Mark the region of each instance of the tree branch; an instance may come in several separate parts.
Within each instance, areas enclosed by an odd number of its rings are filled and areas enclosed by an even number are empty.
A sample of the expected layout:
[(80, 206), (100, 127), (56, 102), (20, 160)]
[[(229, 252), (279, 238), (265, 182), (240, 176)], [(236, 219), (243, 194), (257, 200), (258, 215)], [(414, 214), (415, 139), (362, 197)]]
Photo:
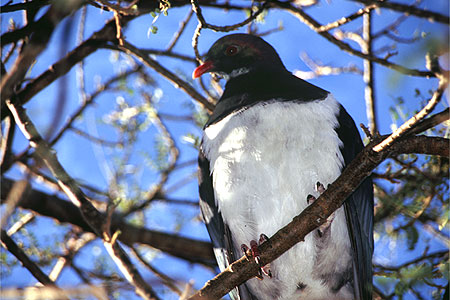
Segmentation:
[(364, 59), (368, 59), (374, 62), (384, 66), (395, 70), (399, 72), (407, 75), (427, 77), (434, 77), (435, 75), (433, 72), (407, 68), (400, 65), (372, 55), (366, 54), (353, 48), (348, 44), (338, 39), (330, 33), (326, 31), (320, 31), (321, 25), (315, 20), (301, 9), (294, 6), (288, 2), (274, 1), (276, 0), (270, 2), (271, 5), (284, 9), (285, 9), (294, 15), (302, 22), (326, 39), (337, 46), (342, 50), (351, 54), (359, 57)]
[(66, 295), (63, 290), (59, 289), (53, 281), (32, 261), (30, 259), (25, 253), (10, 237), (4, 230), (1, 230), (1, 238), (2, 246), (6, 249), (18, 259), (27, 270), (29, 270), (32, 275), (41, 283), (46, 286), (51, 287), (56, 289), (59, 297), (63, 299), (68, 299)]
[[(368, 59), (364, 59), (364, 73), (363, 78), (365, 85), (365, 91), (366, 113), (369, 125), (370, 132), (373, 136), (378, 130), (375, 100), (374, 65), (372, 61)], [(363, 34), (364, 42), (363, 53), (370, 55), (373, 55), (372, 42), (372, 15), (370, 10), (368, 13), (364, 15), (363, 22)]]
[(56, 26), (59, 22), (74, 10), (76, 10), (81, 1), (76, 1), (68, 5), (61, 6), (53, 4), (41, 18), (38, 22), (39, 24), (39, 30), (36, 30), (30, 39), (30, 41), (23, 49), (23, 50), (17, 58), (12, 68), (6, 75), (2, 77), (1, 84), (1, 100), (2, 104), (13, 96), (17, 84), (19, 84), (38, 55), (45, 49)]
[(118, 49), (136, 57), (142, 62), (149, 67), (155, 70), (171, 82), (174, 86), (179, 88), (185, 92), (190, 96), (197, 101), (207, 110), (211, 112), (215, 106), (194, 89), (191, 85), (180, 78), (172, 72), (163, 66), (155, 60), (154, 60), (140, 50), (129, 43), (125, 41), (123, 46), (118, 46)]
[[(69, 72), (72, 67), (99, 49), (99, 47), (107, 41), (112, 41), (116, 39), (116, 27), (115, 20), (112, 19), (106, 23), (103, 28), (96, 32), (88, 39), (74, 49), (63, 58), (51, 66), (47, 70), (37, 77), (29, 82), (28, 84), (17, 93), (15, 101), (22, 105), (27, 102), (35, 95), (55, 81), (55, 80)], [(123, 26), (137, 16), (131, 15), (129, 16), (125, 16), (121, 18), (121, 23)], [(1, 114), (2, 120), (7, 114), (7, 109), (2, 101)]]
[[(119, 236), (119, 240), (130, 247), (136, 243), (149, 246), (153, 248), (158, 249), (168, 254), (185, 260), (192, 263), (200, 263), (210, 268), (216, 267), (215, 260), (211, 244), (207, 242), (188, 238), (176, 235), (148, 229), (130, 224), (123, 219), (121, 215), (113, 215), (111, 226), (111, 231), (120, 231), (123, 233)], [(79, 209), (71, 203), (62, 199), (57, 196), (48, 194), (34, 189), (30, 189), (19, 202), (18, 206), (24, 209), (29, 209), (43, 216), (46, 216), (54, 219), (60, 223), (68, 223), (76, 226), (87, 232), (94, 232), (83, 218)], [(1, 194), (2, 204), (11, 189), (15, 181), (3, 177), (1, 180)]]
[(434, 108), (440, 100), (444, 92), (448, 86), (448, 79), (442, 75), (438, 75), (439, 79), (440, 79), (438, 89), (433, 93), (432, 97), (424, 108), (415, 115), (408, 120), (404, 123), (388, 137), (382, 142), (375, 146), (373, 150), (376, 152), (379, 152), (393, 143), (397, 139), (404, 135), (417, 123), (421, 120), (425, 118)]
[[(309, 206), (293, 219), (293, 221), (281, 229), (266, 242), (260, 246), (261, 258), (262, 265), (266, 265), (280, 256), (297, 243), (303, 241), (306, 235), (325, 222), (330, 215), (341, 206), (346, 199), (372, 171), (376, 167), (390, 155), (401, 153), (420, 153), (445, 156), (449, 157), (449, 139), (433, 137), (417, 136), (413, 137), (407, 137), (378, 152), (371, 150), (381, 139), (372, 142), (364, 148), (342, 173), (313, 204)], [(249, 260), (244, 256), (233, 263), (221, 273), (206, 283), (204, 287), (188, 300), (211, 299), (218, 299), (222, 297), (232, 289), (258, 274), (258, 267), (253, 260)]]
[(13, 116), (17, 124), (32, 148), (34, 148), (35, 154), (42, 160), (52, 173), (57, 180), (60, 187), (74, 204), (79, 207), (85, 220), (98, 236), (103, 238), (105, 247), (125, 277), (135, 288), (136, 293), (145, 299), (158, 299), (156, 294), (149, 285), (147, 285), (122, 248), (119, 244), (110, 240), (103, 230), (106, 223), (104, 217), (91, 203), (77, 184), (73, 178), (72, 179), (59, 162), (56, 156), (56, 152), (50, 148), (47, 142), (42, 138), (22, 107), (14, 105), (9, 99), (6, 103)]
[(375, 4), (378, 7), (386, 8), (403, 13), (416, 16), (421, 18), (425, 18), (429, 20), (439, 22), (448, 25), (450, 21), (449, 17), (436, 12), (433, 12), (428, 10), (424, 10), (412, 5), (408, 5), (396, 2), (391, 1), (377, 0), (352, 0), (363, 3), (366, 5), (371, 5)]

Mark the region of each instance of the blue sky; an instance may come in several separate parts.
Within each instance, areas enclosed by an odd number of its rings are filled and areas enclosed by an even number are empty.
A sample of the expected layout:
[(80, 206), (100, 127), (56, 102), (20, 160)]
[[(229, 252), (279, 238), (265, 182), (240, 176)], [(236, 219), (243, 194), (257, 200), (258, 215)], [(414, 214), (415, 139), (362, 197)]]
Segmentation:
[[(277, 27), (281, 20), (285, 30), (263, 37), (276, 48), (288, 70), (309, 70), (300, 57), (301, 53), (307, 53), (311, 58), (336, 67), (352, 63), (362, 68), (361, 60), (343, 52), (315, 33), (291, 15), (279, 10), (272, 10), (266, 17), (264, 23), (258, 25), (261, 32)], [(112, 167), (111, 159), (118, 153), (99, 147), (93, 147), (84, 139), (69, 132), (55, 147), (60, 162), (72, 176), (104, 190), (108, 182), (107, 170)], [(391, 119), (389, 108), (395, 104), (394, 99), (400, 96), (404, 98), (406, 109), (413, 110), (420, 108), (420, 99), (414, 96), (416, 87), (425, 94), (437, 86), (437, 80), (412, 77), (398, 77), (395, 71), (375, 65), (375, 80), (379, 126), (380, 133), (390, 133)], [(191, 7), (171, 8), (168, 16), (161, 15), (154, 24), (158, 27), (158, 34), (147, 34), (154, 19), (151, 15), (142, 16), (128, 25), (124, 33), (127, 40), (139, 48), (164, 49), (172, 39), (172, 35), (178, 28), (178, 22), (184, 19)], [(146, 213), (147, 227), (169, 232), (177, 230), (183, 235), (207, 240), (208, 236), (203, 224), (197, 220), (198, 208), (157, 203)], [(362, 123), (367, 124), (364, 99), (364, 85), (361, 76), (353, 74), (343, 74), (336, 76), (326, 76), (309, 81), (333, 93), (355, 120), (356, 124)], [(124, 59), (115, 62), (109, 50), (99, 50), (85, 60), (86, 90), (91, 93), (99, 81), (105, 81), (120, 69), (129, 67)], [(97, 99), (96, 104), (87, 110), (86, 115), (77, 123), (77, 127), (98, 133), (105, 140), (114, 140), (118, 137), (112, 130), (100, 122), (104, 115), (110, 113), (116, 106), (117, 94), (107, 93)], [(159, 101), (160, 112), (181, 115), (190, 115), (192, 100), (189, 96), (177, 89), (153, 71), (149, 71), (164, 92)], [(49, 128), (58, 86), (54, 84), (42, 91), (26, 105), (29, 115), (43, 134)], [(200, 288), (213, 274), (201, 267), (182, 264), (179, 260), (159, 254), (155, 264), (172, 276), (187, 281), (194, 275), (195, 287)], [(356, 7), (352, 1), (334, 1), (330, 3), (323, 1), (317, 6), (306, 11), (323, 24), (354, 12)], [(380, 239), (376, 246), (375, 262), (397, 264), (409, 259), (422, 251), (424, 247), (419, 247), (413, 252), (404, 252), (405, 246), (398, 242), (392, 250), (392, 241)], [(197, 151), (182, 138), (188, 134), (200, 135), (201, 131), (191, 123), (167, 121), (167, 125), (181, 151), (180, 162), (196, 159)], [(422, 19), (411, 17), (399, 27), (399, 33), (408, 37), (424, 34), (438, 38), (448, 35), (448, 28), (439, 24), (431, 24)], [(54, 33), (48, 48), (40, 55), (29, 76), (33, 77), (41, 73), (60, 58), (60, 41), (63, 33), (61, 24)], [(420, 41), (412, 47), (408, 45), (398, 45), (399, 57), (392, 60), (412, 68), (424, 69), (424, 42)], [(244, 20), (245, 16), (242, 12), (227, 12), (205, 8), (204, 13), (206, 20), (216, 25), (226, 25)], [(69, 82), (65, 114), (69, 115), (79, 106), (75, 67), (66, 75)], [(101, 27), (113, 14), (90, 8), (87, 17), (86, 38)], [(199, 86), (189, 76), (195, 67), (194, 63), (181, 63), (173, 58), (157, 57), (158, 61), (170, 69), (180, 73), (194, 85)], [(138, 154), (143, 148), (154, 155), (152, 137), (156, 129), (152, 127), (141, 134), (132, 163), (139, 166), (142, 159)], [(25, 269), (16, 268), (12, 276), (2, 278), (4, 286), (24, 286), (36, 282)], [(192, 55), (191, 39), (197, 23), (196, 19), (192, 18), (174, 50)], [(42, 218), (29, 228), (39, 229), (38, 235), (50, 240), (62, 229), (55, 226), (53, 221)], [(196, 200), (198, 196), (196, 180), (191, 180), (187, 185), (170, 195), (174, 198)], [(203, 29), (199, 44), (200, 53), (205, 53), (214, 41), (225, 34)], [(399, 14), (383, 10), (374, 17), (374, 31), (376, 32), (397, 18)], [(79, 257), (84, 260), (79, 264), (89, 266), (102, 246), (97, 241), (83, 250)], [(425, 1), (422, 7), (441, 12), (448, 12), (448, 0)], [(142, 186), (149, 186), (157, 177), (153, 170), (142, 168), (138, 180)], [(169, 180), (169, 186), (195, 172), (196, 165), (177, 171)], [(76, 33), (80, 12), (73, 16), (73, 26), (70, 33), (68, 49), (72, 49), (76, 43)], [(18, 24), (22, 25), (21, 14), (11, 13), (2, 15), (2, 32), (6, 31), (9, 18), (14, 18)], [(16, 154), (26, 148), (27, 143), (21, 134), (17, 134), (14, 143)], [(73, 285), (75, 276), (68, 269), (58, 283), (62, 285)], [(362, 18), (342, 27), (347, 30), (361, 28)], [(6, 175), (16, 178), (23, 178), (21, 171), (15, 168)], [(446, 97), (435, 111), (440, 111), (449, 104)], [(384, 45), (386, 39), (375, 42), (374, 49)], [(444, 245), (432, 242), (432, 249), (442, 249)], [(130, 102), (139, 103), (139, 98), (135, 95), (128, 98)], [(180, 229), (175, 228), (180, 218), (185, 220)], [(48, 191), (45, 187), (35, 183), (34, 187)], [(163, 299), (177, 299), (172, 293)], [(155, 88), (148, 86), (148, 91), (155, 93)], [(359, 47), (353, 42), (349, 42), (354, 48)], [(143, 272), (149, 278), (153, 278), (150, 274)], [(11, 67), (12, 59), (7, 68)]]

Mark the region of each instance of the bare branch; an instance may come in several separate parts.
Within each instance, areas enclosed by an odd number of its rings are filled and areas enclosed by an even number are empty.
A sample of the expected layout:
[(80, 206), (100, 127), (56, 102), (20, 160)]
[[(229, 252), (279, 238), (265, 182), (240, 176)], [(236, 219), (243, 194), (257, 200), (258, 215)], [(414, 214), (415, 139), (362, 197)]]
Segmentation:
[(449, 17), (436, 12), (434, 12), (427, 10), (421, 9), (417, 7), (412, 5), (408, 5), (396, 2), (391, 1), (377, 0), (352, 0), (359, 2), (369, 5), (375, 4), (377, 7), (386, 8), (399, 12), (407, 14), (416, 16), (421, 18), (425, 18), (429, 20), (439, 22), (448, 25), (450, 21)]
[(200, 103), (203, 107), (209, 111), (212, 111), (214, 107), (210, 102), (194, 89), (191, 85), (180, 78), (172, 72), (163, 66), (155, 60), (154, 60), (140, 50), (129, 43), (125, 42), (123, 46), (118, 46), (118, 50), (119, 49), (123, 51), (136, 57), (149, 67), (155, 70), (171, 82), (175, 87), (179, 88), (185, 92), (194, 99)]
[[(365, 91), (366, 113), (368, 121), (371, 134), (374, 135), (378, 131), (375, 99), (374, 66), (372, 61), (364, 58), (364, 72), (363, 79), (365, 83)], [(363, 32), (364, 42), (363, 53), (370, 55), (374, 54), (373, 53), (372, 48), (372, 16), (371, 12), (364, 15), (363, 22)]]
[(2, 296), (6, 299), (60, 299), (62, 292), (69, 297), (72, 297), (72, 299), (85, 299), (85, 297), (91, 299), (89, 296), (92, 296), (100, 300), (108, 300), (107, 294), (104, 286), (93, 286), (95, 285), (83, 286), (77, 285), (76, 287), (60, 289), (56, 289), (52, 287), (38, 287), (14, 288), (10, 288), (2, 289)]
[(409, 132), (409, 134), (417, 134), (429, 129), (445, 121), (450, 119), (449, 108), (447, 108), (442, 111), (438, 113), (437, 113), (430, 117), (421, 121), (413, 126)]
[(16, 222), (9, 228), (7, 232), (8, 236), (12, 236), (27, 224), (35, 219), (36, 214), (33, 212), (31, 212), (24, 215)]
[(209, 29), (216, 31), (223, 32), (227, 32), (235, 30), (239, 28), (248, 24), (257, 18), (268, 6), (267, 2), (264, 2), (254, 13), (251, 9), (251, 14), (248, 18), (243, 21), (233, 25), (223, 26), (218, 26), (207, 23), (202, 13), (198, 0), (191, 0), (193, 10), (196, 14), (199, 22), (202, 28)]
[(30, 9), (36, 10), (50, 3), (50, 0), (43, 0), (39, 1), (33, 1), (21, 3), (12, 4), (8, 3), (0, 7), (0, 9), (1, 13), (5, 13), (12, 12), (20, 10), (32, 10)]
[(78, 7), (80, 1), (75, 1), (69, 6), (64, 6), (52, 5), (48, 10), (41, 18), (41, 23), (39, 26), (39, 30), (36, 30), (30, 39), (29, 43), (24, 48), (16, 60), (13, 67), (11, 69), (6, 75), (2, 77), (1, 84), (1, 99), (2, 103), (11, 98), (14, 93), (16, 85), (23, 79), (27, 71), (37, 57), (45, 48), (52, 34), (54, 29), (59, 22)]
[(11, 164), (11, 160), (13, 155), (12, 148), (12, 144), (15, 133), (15, 129), (16, 127), (13, 120), (12, 116), (7, 116), (3, 123), (5, 131), (1, 138), (0, 149), (0, 168), (2, 173), (6, 172), (6, 171)]
[(320, 32), (318, 30), (321, 26), (319, 23), (301, 9), (300, 9), (287, 2), (274, 1), (269, 2), (273, 5), (280, 8), (285, 9), (294, 15), (313, 30), (318, 33), (326, 39), (337, 46), (341, 49), (351, 54), (359, 57), (364, 59), (368, 59), (374, 62), (384, 66), (395, 70), (399, 72), (407, 75), (427, 77), (434, 77), (435, 75), (433, 72), (407, 68), (395, 63), (390, 62), (385, 59), (380, 58), (372, 55), (365, 54), (353, 48), (348, 44), (339, 40), (330, 33), (326, 31)]
[(184, 31), (193, 14), (193, 10), (191, 9), (185, 19), (180, 23), (180, 27), (177, 32), (176, 32), (172, 38), (172, 40), (170, 41), (166, 51), (170, 53), (171, 52), (181, 36), (181, 35)]
[[(116, 29), (115, 20), (113, 19), (108, 21), (102, 29), (96, 32), (88, 39), (69, 53), (62, 59), (51, 66), (42, 74), (30, 82), (22, 89), (18, 93), (16, 97), (16, 102), (22, 105), (29, 101), (33, 96), (55, 81), (55, 80), (64, 75), (75, 65), (99, 49), (99, 47), (107, 41), (115, 40), (116, 36)], [(124, 16), (121, 20), (122, 26), (137, 16)], [(2, 115), (2, 120), (6, 115), (7, 110), (2, 101), (1, 113)]]
[(363, 15), (370, 13), (371, 10), (377, 7), (377, 5), (373, 4), (372, 4), (360, 9), (356, 12), (355, 13), (330, 23), (329, 24), (320, 26), (317, 30), (319, 32), (329, 31), (330, 30), (339, 27), (352, 21), (362, 16)]
[(157, 269), (153, 266), (140, 254), (138, 250), (133, 247), (131, 247), (132, 254), (148, 269), (161, 279), (164, 284), (166, 285), (173, 291), (178, 295), (180, 296), (182, 295), (182, 291), (178, 288), (177, 284), (180, 284), (168, 276)]
[(69, 265), (75, 256), (79, 251), (82, 248), (95, 239), (96, 237), (93, 233), (83, 233), (79, 238), (73, 237), (71, 238), (65, 243), (66, 247), (64, 253), (57, 261), (49, 275), (49, 277), (52, 281), (56, 281), (59, 276), (64, 268)]

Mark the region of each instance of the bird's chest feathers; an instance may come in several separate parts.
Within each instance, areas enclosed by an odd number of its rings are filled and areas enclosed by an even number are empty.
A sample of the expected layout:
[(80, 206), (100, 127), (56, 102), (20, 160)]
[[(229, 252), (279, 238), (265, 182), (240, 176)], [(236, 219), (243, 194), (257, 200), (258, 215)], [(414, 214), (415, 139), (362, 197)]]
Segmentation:
[(319, 181), (326, 185), (332, 182), (340, 173), (343, 163), (343, 159), (339, 149), (341, 143), (335, 131), (339, 106), (334, 97), (330, 96), (324, 100), (305, 102), (286, 102), (276, 101), (258, 104), (242, 111), (233, 113), (206, 128), (203, 139), (202, 149), (210, 162), (216, 202), (225, 222), (232, 219), (234, 224), (229, 224), (232, 230), (242, 231), (242, 237), (263, 232), (270, 236), (288, 222), (305, 208), (307, 195), (313, 193), (315, 183)]

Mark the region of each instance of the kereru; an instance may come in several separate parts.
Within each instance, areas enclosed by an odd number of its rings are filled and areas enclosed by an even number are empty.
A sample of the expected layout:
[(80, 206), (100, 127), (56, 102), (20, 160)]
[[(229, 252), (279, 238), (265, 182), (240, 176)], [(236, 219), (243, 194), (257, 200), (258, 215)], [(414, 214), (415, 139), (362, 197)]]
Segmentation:
[[(218, 264), (221, 270), (243, 255), (241, 245), (250, 243), (253, 249), (260, 236), (271, 236), (284, 226), (309, 205), (307, 198), (314, 200), (310, 195), (317, 183), (330, 184), (340, 175), (343, 169), (364, 146), (353, 120), (332, 94), (293, 75), (286, 69), (274, 48), (260, 37), (246, 34), (231, 34), (217, 40), (207, 53), (203, 64), (194, 70), (193, 77), (196, 78), (207, 72), (213, 72), (227, 80), (223, 94), (205, 126), (199, 156), (199, 186), (201, 211), (212, 241)], [(371, 179), (367, 178), (336, 212), (328, 220), (327, 224), (306, 236), (304, 242), (299, 243), (270, 264), (271, 277), (264, 280), (251, 279), (230, 293), (232, 299), (365, 299), (371, 299), (372, 278), (373, 230), (373, 189)]]

